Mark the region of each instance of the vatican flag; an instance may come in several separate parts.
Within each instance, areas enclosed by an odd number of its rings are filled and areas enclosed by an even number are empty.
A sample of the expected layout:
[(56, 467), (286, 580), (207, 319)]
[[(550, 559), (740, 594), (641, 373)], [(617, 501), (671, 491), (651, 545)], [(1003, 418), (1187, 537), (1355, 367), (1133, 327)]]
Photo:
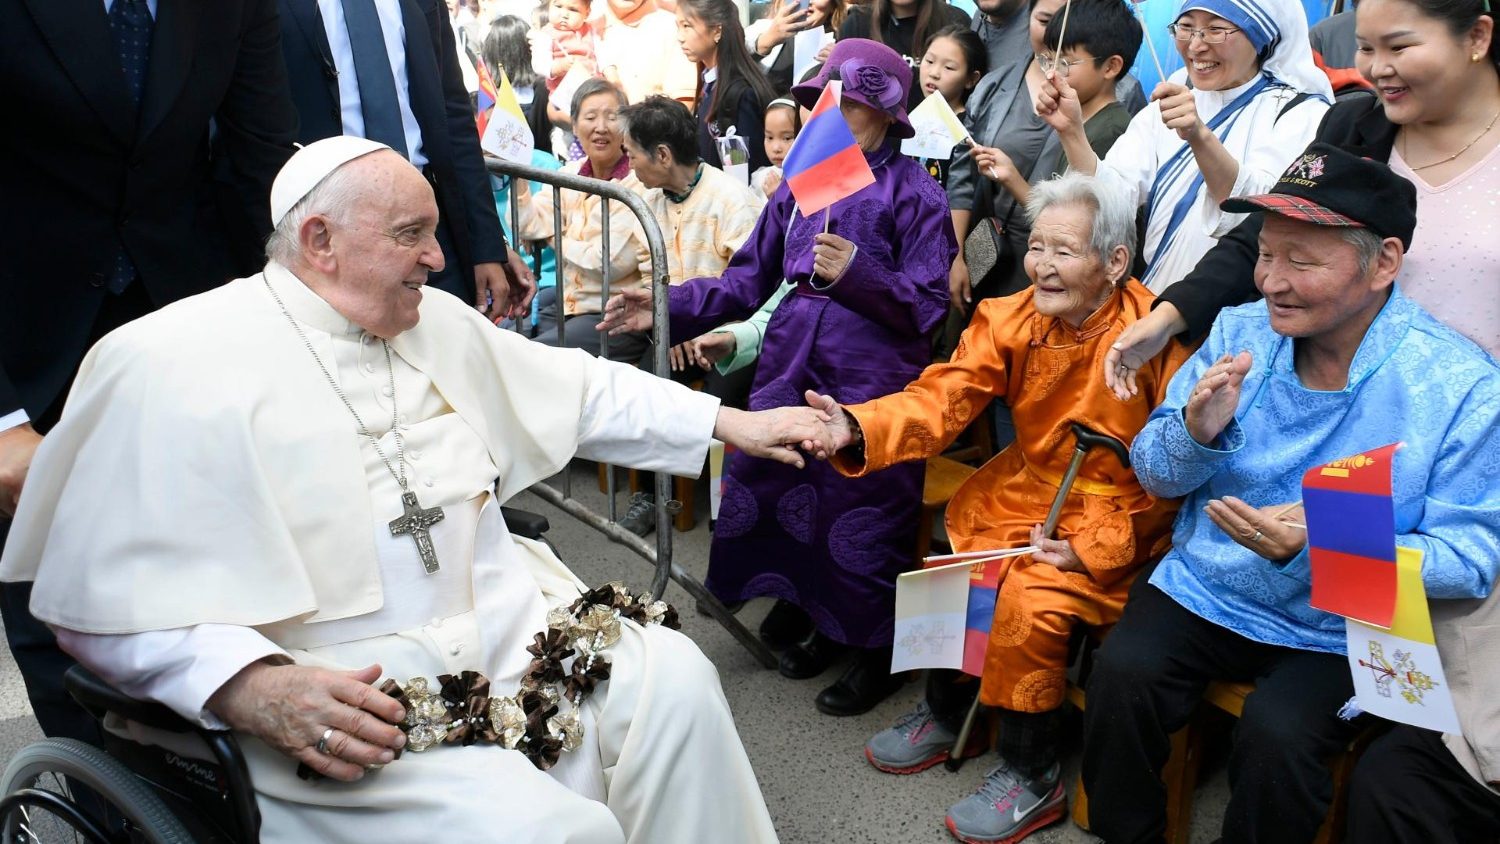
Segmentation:
[(515, 93), (506, 73), (502, 67), (495, 103), (481, 139), (481, 147), (485, 152), (515, 163), (530, 164), (532, 159), (533, 143), (533, 134), (518, 103)]

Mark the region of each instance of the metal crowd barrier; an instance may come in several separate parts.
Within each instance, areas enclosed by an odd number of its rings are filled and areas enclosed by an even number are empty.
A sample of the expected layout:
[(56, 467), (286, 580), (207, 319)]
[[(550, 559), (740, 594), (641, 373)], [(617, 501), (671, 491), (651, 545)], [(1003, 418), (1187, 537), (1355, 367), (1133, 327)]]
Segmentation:
[[(608, 516), (598, 514), (572, 496), (571, 466), (563, 471), (561, 491), (546, 483), (537, 483), (530, 491), (644, 558), (656, 568), (650, 594), (663, 597), (669, 578), (679, 585), (708, 613), (768, 669), (777, 666), (777, 659), (701, 582), (673, 561), (673, 537), (672, 510), (681, 504), (671, 499), (672, 477), (663, 471), (655, 473), (656, 528), (654, 549), (642, 539), (617, 524), (615, 466), (605, 465)], [(651, 261), (654, 316), (652, 334), (653, 368), (657, 376), (670, 379), (667, 292), (669, 281), (665, 244), (659, 225), (639, 195), (617, 183), (485, 157), (490, 173), (511, 179), (509, 210), (511, 233), (520, 232), (518, 179), (550, 185), (557, 190), (570, 190), (601, 196), (602, 303), (610, 298), (611, 273), (609, 236), (611, 201), (621, 203), (637, 218), (646, 236)], [(561, 287), (563, 225), (560, 196), (553, 203), (553, 245), (558, 269), (556, 311), (559, 344), (565, 338), (565, 312)], [(533, 271), (540, 277), (540, 247), (531, 250)], [(608, 357), (609, 337), (601, 335), (601, 356)], [(530, 314), (517, 321), (518, 332), (531, 320)]]

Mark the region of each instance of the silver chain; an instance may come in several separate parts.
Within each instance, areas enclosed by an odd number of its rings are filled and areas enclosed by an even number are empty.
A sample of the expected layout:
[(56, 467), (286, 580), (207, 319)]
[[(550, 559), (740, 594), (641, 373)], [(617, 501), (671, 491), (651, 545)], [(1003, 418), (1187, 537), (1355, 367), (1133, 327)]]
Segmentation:
[(380, 444), (379, 439), (372, 434), (338, 383), (315, 350), (308, 337), (269, 282), (263, 278), (266, 288), (305, 345), (332, 388), (358, 424), (360, 432), (368, 439), (403, 492), (408, 491), (404, 453), (404, 439), (399, 430), (399, 416), (395, 392), (394, 371), (389, 342), (382, 338), (381, 342), (385, 353), (389, 377), (389, 387), (392, 404), (392, 415), (391, 432), (397, 445), (397, 464), (393, 466)]

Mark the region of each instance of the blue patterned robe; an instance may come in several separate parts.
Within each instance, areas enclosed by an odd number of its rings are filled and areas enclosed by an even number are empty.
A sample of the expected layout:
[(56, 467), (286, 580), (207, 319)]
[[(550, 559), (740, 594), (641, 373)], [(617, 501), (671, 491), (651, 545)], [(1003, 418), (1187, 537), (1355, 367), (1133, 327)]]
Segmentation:
[[(1301, 476), (1309, 468), (1399, 440), (1407, 445), (1395, 455), (1393, 492), (1397, 543), (1425, 553), (1423, 579), (1430, 598), (1466, 598), (1488, 596), (1500, 564), (1500, 378), (1500, 367), (1488, 354), (1406, 298), (1398, 288), (1374, 320), (1353, 359), (1346, 389), (1328, 392), (1303, 388), (1293, 368), (1293, 341), (1272, 331), (1264, 301), (1222, 311), (1200, 351), (1174, 376), (1165, 400), (1133, 443), (1132, 460), (1143, 487), (1155, 495), (1187, 497), (1174, 524), (1173, 547), (1149, 581), (1195, 614), (1262, 643), (1340, 654), (1345, 650), (1344, 619), (1310, 607), (1310, 567), (1306, 549), (1280, 567), (1230, 540), (1202, 511), (1210, 500), (1233, 495), (1258, 508), (1301, 500)], [(1243, 386), (1237, 415), (1211, 448), (1198, 444), (1187, 432), (1181, 411), (1203, 372), (1225, 354), (1249, 350), (1255, 360)]]
[[(813, 389), (849, 405), (902, 390), (931, 361), (930, 334), (944, 319), (948, 307), (947, 276), (957, 249), (943, 190), (918, 164), (887, 147), (866, 155), (877, 182), (832, 206), (830, 231), (855, 243), (855, 257), (836, 284), (813, 286), (813, 238), (823, 230), (824, 213), (802, 216), (784, 182), (762, 213), (752, 234), (719, 279), (697, 279), (670, 290), (671, 336), (676, 343), (753, 313), (786, 279), (799, 284), (778, 306), (768, 323), (749, 404), (751, 410), (804, 405), (803, 391)], [(764, 595), (788, 599), (808, 612), (821, 632), (838, 641), (862, 647), (888, 644), (892, 639), (895, 577), (911, 564), (924, 469), (921, 463), (893, 467), (869, 479), (845, 479), (826, 463), (811, 461), (804, 470), (735, 453), (727, 462), (725, 487), (712, 546), (707, 586), (726, 602)]]

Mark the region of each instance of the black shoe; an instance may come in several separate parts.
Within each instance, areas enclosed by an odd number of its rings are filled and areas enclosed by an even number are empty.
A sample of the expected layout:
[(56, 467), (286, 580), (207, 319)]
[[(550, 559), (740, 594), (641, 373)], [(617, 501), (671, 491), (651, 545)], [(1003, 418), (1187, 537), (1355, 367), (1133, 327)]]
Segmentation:
[(808, 637), (786, 649), (780, 657), (779, 670), (782, 675), (792, 679), (809, 679), (822, 673), (847, 651), (847, 646), (831, 639), (814, 630)]
[(808, 614), (796, 605), (784, 600), (778, 599), (759, 626), (759, 636), (762, 642), (773, 650), (783, 650), (805, 639), (813, 631), (813, 625)]
[(651, 494), (643, 492), (637, 492), (631, 498), (625, 515), (617, 523), (624, 529), (643, 538), (653, 532), (656, 526), (656, 512), (654, 498)]
[(862, 650), (841, 678), (818, 694), (815, 704), (819, 711), (831, 716), (851, 716), (865, 713), (900, 689), (905, 683), (905, 675), (891, 675), (890, 670), (891, 648), (886, 647)]

